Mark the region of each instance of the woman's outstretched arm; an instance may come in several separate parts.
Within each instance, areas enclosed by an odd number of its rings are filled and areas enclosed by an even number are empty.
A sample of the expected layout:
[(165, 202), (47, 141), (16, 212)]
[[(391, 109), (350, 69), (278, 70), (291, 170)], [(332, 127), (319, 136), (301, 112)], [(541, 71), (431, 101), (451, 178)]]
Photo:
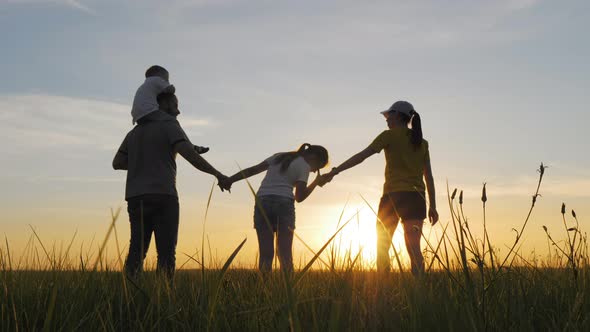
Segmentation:
[(344, 162), (338, 166), (332, 169), (332, 171), (328, 173), (323, 176), (319, 183), (320, 186), (323, 186), (326, 182), (330, 182), (334, 176), (340, 173), (361, 163), (366, 159), (371, 156), (377, 153), (373, 148), (369, 147), (354, 155)]
[(425, 161), (424, 170), (424, 177), (426, 184), (426, 188), (428, 193), (429, 203), (429, 207), (428, 216), (430, 221), (432, 225), (436, 224), (439, 218), (436, 208), (436, 200), (435, 187), (430, 160), (429, 158)]

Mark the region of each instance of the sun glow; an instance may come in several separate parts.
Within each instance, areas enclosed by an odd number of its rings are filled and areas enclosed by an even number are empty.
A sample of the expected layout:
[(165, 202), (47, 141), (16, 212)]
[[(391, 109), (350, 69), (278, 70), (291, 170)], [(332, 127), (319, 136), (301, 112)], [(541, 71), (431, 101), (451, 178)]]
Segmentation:
[[(371, 209), (367, 207), (359, 207), (357, 208), (349, 208), (345, 211), (342, 223), (350, 220), (334, 240), (333, 245), (337, 254), (340, 262), (345, 262), (349, 260), (354, 260), (358, 254), (359, 260), (358, 264), (365, 268), (372, 269), (376, 268), (376, 245), (377, 241), (376, 230), (376, 222), (377, 218)], [(403, 236), (403, 231), (401, 225), (395, 231), (392, 242), (395, 249), (403, 261), (405, 261), (405, 248)], [(394, 251), (390, 249), (390, 255), (393, 259)]]

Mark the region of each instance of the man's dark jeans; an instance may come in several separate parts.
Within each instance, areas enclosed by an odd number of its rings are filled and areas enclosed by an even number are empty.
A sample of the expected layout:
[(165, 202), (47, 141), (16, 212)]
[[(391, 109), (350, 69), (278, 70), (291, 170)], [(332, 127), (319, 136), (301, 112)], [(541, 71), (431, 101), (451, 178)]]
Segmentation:
[(261, 272), (266, 273), (271, 271), (275, 248), (274, 245), (275, 233), (276, 233), (278, 257), (281, 265), (281, 269), (291, 272), (293, 271), (293, 265), (292, 248), (295, 225), (295, 213), (294, 200), (291, 198), (274, 195), (257, 197), (257, 206), (255, 206), (254, 221), (254, 226), (257, 233), (259, 248), (259, 268)]
[(157, 264), (157, 270), (166, 274), (167, 277), (172, 278), (175, 270), (175, 252), (177, 243), (179, 219), (179, 207), (178, 198), (170, 195), (154, 194), (148, 194), (135, 197), (128, 199), (128, 208), (131, 230), (131, 236), (128, 256), (125, 265), (126, 272), (132, 277), (136, 277), (138, 273), (142, 271), (143, 263), (148, 250), (152, 235), (154, 232), (158, 257)]

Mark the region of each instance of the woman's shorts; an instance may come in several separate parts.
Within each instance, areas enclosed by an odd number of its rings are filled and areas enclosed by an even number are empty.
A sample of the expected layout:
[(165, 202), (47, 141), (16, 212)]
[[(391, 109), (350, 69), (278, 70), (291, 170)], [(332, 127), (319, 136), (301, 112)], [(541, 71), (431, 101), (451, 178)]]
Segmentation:
[(401, 217), (402, 222), (406, 220), (422, 220), (426, 219), (426, 204), (425, 197), (423, 192), (392, 192), (384, 194), (380, 201), (378, 215), (382, 222), (388, 224), (393, 222), (397, 223)]

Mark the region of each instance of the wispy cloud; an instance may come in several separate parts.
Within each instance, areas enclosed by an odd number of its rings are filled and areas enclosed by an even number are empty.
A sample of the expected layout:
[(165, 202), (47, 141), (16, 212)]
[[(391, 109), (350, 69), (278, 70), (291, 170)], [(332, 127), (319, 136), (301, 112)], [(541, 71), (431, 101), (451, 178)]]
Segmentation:
[(201, 119), (187, 118), (184, 118), (180, 119), (182, 127), (186, 128), (203, 127), (207, 127), (215, 125), (213, 124), (215, 123), (208, 119)]
[(15, 150), (30, 154), (30, 149), (67, 148), (74, 146), (101, 148), (115, 145), (130, 126), (128, 120), (130, 106), (112, 102), (70, 97), (36, 94), (34, 95), (8, 95), (0, 96), (0, 137), (2, 141), (0, 145), (1, 150)]
[[(116, 148), (127, 131), (131, 129), (130, 120), (130, 106), (114, 102), (71, 97), (36, 94), (28, 95), (0, 95), (0, 151), (20, 151), (27, 154), (36, 149), (67, 149), (73, 147), (82, 147), (103, 150)], [(180, 118), (181, 124), (188, 128), (210, 126), (213, 121), (204, 119), (190, 118), (186, 119)]]
[(26, 181), (33, 183), (38, 183), (55, 182), (62, 183), (66, 182), (87, 184), (92, 183), (120, 183), (122, 179), (114, 177), (83, 177), (61, 176), (35, 176), (33, 177), (28, 177)]
[(19, 4), (23, 5), (27, 4), (31, 5), (32, 4), (53, 4), (71, 8), (77, 10), (84, 12), (88, 14), (94, 15), (96, 14), (95, 10), (84, 4), (78, 0), (7, 0), (7, 3), (12, 4)]

